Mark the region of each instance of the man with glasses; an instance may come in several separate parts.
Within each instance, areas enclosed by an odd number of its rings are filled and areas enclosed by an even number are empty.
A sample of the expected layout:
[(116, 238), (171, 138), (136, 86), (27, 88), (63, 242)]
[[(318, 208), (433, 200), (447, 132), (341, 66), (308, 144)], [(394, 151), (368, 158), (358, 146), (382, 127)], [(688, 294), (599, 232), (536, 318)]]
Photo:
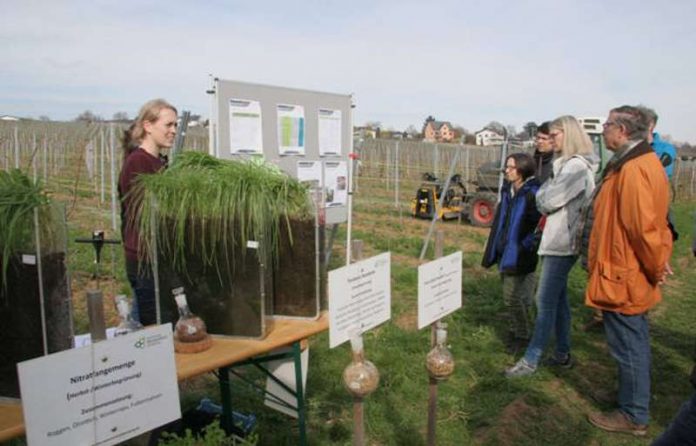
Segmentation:
[(538, 126), (535, 139), (535, 151), (533, 156), (536, 166), (536, 171), (535, 176), (539, 183), (542, 184), (550, 177), (552, 171), (553, 151), (553, 143), (549, 133), (549, 122), (547, 121)]
[(638, 436), (646, 435), (649, 416), (651, 356), (647, 312), (661, 300), (660, 286), (671, 272), (668, 263), (672, 248), (672, 239), (666, 219), (669, 197), (668, 181), (660, 162), (646, 139), (648, 130), (643, 113), (636, 106), (622, 106), (611, 110), (608, 120), (604, 124), (603, 134), (608, 149), (615, 153), (607, 165), (594, 194), (592, 203), (593, 223), (589, 239), (588, 266), (589, 276), (585, 299), (587, 305), (602, 310), (607, 341), (612, 356), (617, 360), (619, 372), (618, 410), (608, 413), (597, 413), (589, 415), (589, 422), (606, 431), (628, 433)]

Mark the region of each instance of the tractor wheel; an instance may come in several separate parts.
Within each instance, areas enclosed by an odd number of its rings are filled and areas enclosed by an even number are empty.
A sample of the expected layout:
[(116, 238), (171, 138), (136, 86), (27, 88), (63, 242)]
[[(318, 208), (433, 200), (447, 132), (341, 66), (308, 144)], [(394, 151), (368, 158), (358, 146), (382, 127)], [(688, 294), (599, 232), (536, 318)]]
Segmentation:
[(490, 227), (493, 222), (495, 214), (497, 197), (494, 193), (486, 192), (480, 192), (475, 194), (470, 203), (469, 216), (469, 221), (473, 226), (482, 227)]

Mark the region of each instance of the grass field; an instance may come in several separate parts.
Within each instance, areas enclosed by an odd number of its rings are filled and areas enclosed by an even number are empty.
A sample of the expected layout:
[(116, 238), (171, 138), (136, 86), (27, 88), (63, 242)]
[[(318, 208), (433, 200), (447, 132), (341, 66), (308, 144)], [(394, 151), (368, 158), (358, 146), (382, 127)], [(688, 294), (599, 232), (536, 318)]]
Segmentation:
[[(577, 266), (573, 269), (569, 283), (572, 312), (572, 343), (577, 365), (572, 370), (554, 371), (542, 367), (533, 377), (511, 380), (505, 378), (501, 372), (516, 359), (506, 353), (503, 341), (506, 328), (502, 317), (501, 287), (497, 271), (483, 269), (479, 264), (488, 231), (452, 222), (437, 224), (445, 232), (446, 254), (461, 249), (464, 254), (464, 307), (449, 317), (449, 343), (457, 364), (454, 375), (440, 386), (438, 418), (438, 445), (646, 445), (664, 429), (680, 405), (693, 391), (687, 380), (692, 365), (696, 331), (692, 322), (695, 311), (696, 262), (689, 250), (693, 228), (692, 203), (677, 203), (674, 207), (677, 225), (683, 236), (676, 246), (673, 258), (675, 274), (665, 289), (665, 300), (651, 312), (653, 360), (652, 422), (647, 440), (618, 434), (607, 434), (591, 426), (585, 418), (591, 411), (612, 409), (615, 400), (616, 366), (608, 352), (602, 330), (586, 332), (581, 329), (591, 313), (582, 303), (586, 274)], [(416, 330), (417, 268), (422, 239), (427, 232), (428, 222), (410, 219), (404, 207), (401, 214), (380, 180), (361, 180), (361, 188), (356, 198), (353, 237), (364, 241), (366, 257), (389, 250), (392, 254), (392, 320), (365, 334), (366, 355), (380, 370), (382, 383), (366, 403), (366, 430), (370, 445), (425, 445), (428, 383), (424, 357), (429, 349), (429, 330)], [(309, 437), (312, 444), (351, 444), (352, 426), (352, 400), (342, 386), (341, 373), (350, 360), (349, 346), (344, 345), (332, 350), (328, 349), (328, 334), (311, 339), (308, 385), (309, 417)], [(291, 420), (262, 408), (253, 395), (240, 387), (234, 395), (240, 409), (256, 413), (261, 419), (259, 430), (262, 445), (294, 444), (297, 432)], [(343, 246), (337, 246), (332, 267), (342, 266)]]
[[(449, 343), (457, 364), (454, 375), (440, 386), (438, 417), (438, 445), (648, 445), (650, 440), (603, 433), (585, 421), (589, 411), (611, 409), (615, 398), (616, 376), (615, 363), (609, 355), (602, 331), (581, 331), (591, 312), (582, 304), (586, 275), (576, 265), (569, 281), (572, 316), (572, 339), (576, 368), (555, 372), (542, 367), (534, 376), (510, 381), (501, 372), (517, 359), (505, 353), (500, 280), (496, 271), (482, 269), (480, 261), (488, 231), (455, 222), (437, 223), (445, 234), (445, 254), (460, 250), (464, 251), (463, 308), (449, 316)], [(392, 254), (392, 320), (365, 334), (366, 355), (382, 373), (379, 388), (366, 401), (365, 414), (368, 445), (425, 445), (428, 384), (425, 357), (429, 349), (430, 331), (416, 329), (418, 257), (429, 222), (408, 217), (408, 202), (418, 183), (401, 183), (400, 206), (394, 205), (394, 191), (388, 190), (382, 179), (362, 178), (355, 197), (353, 238), (363, 240), (365, 258), (389, 250)], [(673, 205), (678, 230), (683, 234), (672, 255), (675, 275), (665, 287), (665, 300), (651, 312), (653, 359), (652, 421), (648, 439), (661, 433), (682, 402), (694, 391), (686, 380), (692, 364), (696, 329), (692, 321), (696, 310), (696, 262), (689, 250), (693, 228), (693, 203), (684, 202)], [(310, 363), (307, 387), (308, 407), (308, 434), (311, 444), (351, 445), (352, 425), (352, 401), (342, 385), (341, 372), (351, 359), (348, 344), (329, 350), (327, 333), (310, 340)], [(49, 183), (57, 198), (67, 202), (70, 239), (88, 236), (93, 229), (111, 227), (109, 203), (100, 203), (92, 183), (81, 179)], [(233, 397), (237, 410), (255, 413), (259, 419), (259, 445), (295, 444), (297, 432), (294, 420), (264, 408), (258, 396), (242, 386), (235, 386)], [(83, 292), (91, 283), (93, 252), (91, 246), (70, 243), (70, 262), (77, 333), (87, 331)], [(101, 284), (107, 297), (129, 290), (125, 279), (121, 249), (104, 249)], [(192, 406), (204, 395), (216, 399), (218, 390), (213, 375), (181, 383), (183, 409)], [(334, 268), (344, 265), (345, 225), (341, 225), (330, 267)], [(111, 305), (106, 304), (110, 324), (117, 322)]]

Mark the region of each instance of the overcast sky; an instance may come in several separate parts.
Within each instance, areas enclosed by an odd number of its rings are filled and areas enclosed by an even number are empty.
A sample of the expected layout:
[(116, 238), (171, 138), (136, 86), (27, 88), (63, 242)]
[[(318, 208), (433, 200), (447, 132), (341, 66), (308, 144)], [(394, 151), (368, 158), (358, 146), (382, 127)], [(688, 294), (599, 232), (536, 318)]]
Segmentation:
[(401, 129), (413, 123), (419, 130), (428, 114), (475, 132), (493, 119), (520, 129), (527, 120), (539, 122), (565, 114), (603, 117), (612, 106), (641, 103), (654, 107), (660, 116), (658, 130), (678, 141), (696, 142), (696, 0), (677, 0), (645, 2), (601, 0), (509, 1), (499, 0), (417, 1), (332, 1), (105, 1), (0, 0), (0, 113), (31, 117), (46, 115), (55, 120), (71, 119), (87, 109), (108, 118), (120, 110), (134, 117), (140, 104), (153, 97), (164, 97), (180, 108), (208, 116), (208, 73), (220, 78), (355, 95), (354, 125), (378, 120), (386, 127)]

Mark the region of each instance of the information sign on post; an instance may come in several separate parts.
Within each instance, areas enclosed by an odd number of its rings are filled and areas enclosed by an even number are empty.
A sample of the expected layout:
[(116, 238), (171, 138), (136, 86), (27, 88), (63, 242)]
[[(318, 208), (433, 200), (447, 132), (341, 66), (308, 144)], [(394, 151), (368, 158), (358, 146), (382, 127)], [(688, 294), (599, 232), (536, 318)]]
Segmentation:
[(419, 266), (418, 273), (418, 328), (420, 329), (436, 321), (460, 308), (462, 304), (462, 252), (458, 251), (452, 254)]
[(30, 445), (94, 445), (105, 446), (117, 444), (181, 417), (171, 323), (131, 333), (87, 347), (69, 350), (19, 363), (18, 368), (27, 438)]
[(351, 334), (355, 331), (362, 333), (390, 319), (391, 312), (390, 264), (391, 260), (390, 253), (384, 253), (329, 272), (329, 325), (330, 349), (335, 347), (350, 339)]

